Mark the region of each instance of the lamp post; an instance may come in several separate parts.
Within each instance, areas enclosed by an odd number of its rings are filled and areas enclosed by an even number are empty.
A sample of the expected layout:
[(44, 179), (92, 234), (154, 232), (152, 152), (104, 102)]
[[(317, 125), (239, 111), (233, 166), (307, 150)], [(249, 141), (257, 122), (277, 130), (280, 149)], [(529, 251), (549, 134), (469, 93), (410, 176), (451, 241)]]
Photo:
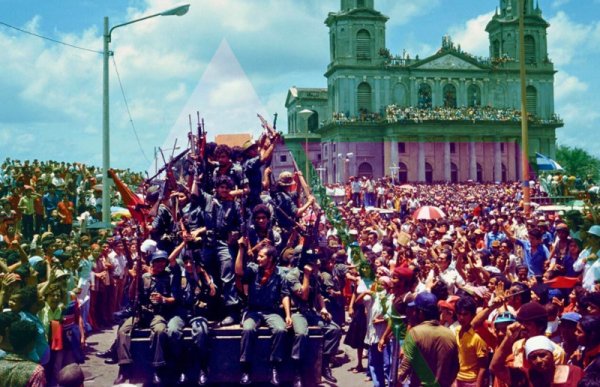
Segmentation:
[(523, 206), (525, 214), (529, 216), (530, 210), (530, 199), (529, 176), (529, 152), (528, 129), (527, 97), (526, 90), (526, 75), (525, 58), (524, 35), (524, 0), (518, 1), (519, 7), (519, 53), (520, 75), (521, 112), (521, 158), (522, 178)]
[(297, 113), (305, 120), (305, 169), (304, 173), (306, 181), (310, 181), (309, 170), (309, 154), (310, 156), (308, 141), (309, 128), (308, 127), (308, 120), (314, 112), (308, 109), (304, 109)]
[(103, 147), (102, 202), (102, 221), (107, 227), (110, 223), (110, 187), (108, 179), (108, 170), (110, 167), (110, 139), (109, 116), (109, 82), (108, 59), (111, 54), (109, 47), (112, 31), (120, 27), (155, 17), (160, 16), (182, 16), (188, 12), (190, 5), (186, 4), (158, 13), (147, 16), (117, 25), (109, 29), (109, 22), (108, 17), (104, 17), (103, 54), (103, 124), (102, 139)]

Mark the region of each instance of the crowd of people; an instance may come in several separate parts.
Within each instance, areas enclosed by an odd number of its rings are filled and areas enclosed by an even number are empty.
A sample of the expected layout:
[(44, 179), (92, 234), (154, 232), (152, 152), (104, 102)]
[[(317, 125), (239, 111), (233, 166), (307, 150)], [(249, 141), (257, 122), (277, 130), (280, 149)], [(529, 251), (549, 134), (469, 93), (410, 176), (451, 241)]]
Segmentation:
[[(386, 106), (385, 112), (381, 114), (376, 112), (361, 112), (358, 116), (354, 117), (342, 112), (334, 112), (332, 118), (332, 122), (339, 124), (359, 122), (416, 123), (421, 123), (429, 121), (452, 121), (479, 122), (483, 121), (520, 122), (521, 115), (519, 110), (507, 108), (495, 108), (487, 106), (453, 107), (431, 107), (431, 97), (419, 97), (419, 106), (410, 106), (404, 107), (393, 104)], [(542, 124), (561, 122), (561, 119), (555, 114), (549, 119), (543, 119), (529, 113), (529, 121), (533, 123)]]
[[(78, 164), (4, 162), (1, 174), (2, 210), (0, 228), (0, 386), (81, 385), (85, 343), (90, 334), (119, 322), (111, 349), (97, 354), (120, 368), (115, 384), (131, 381), (136, 360), (131, 349), (132, 330), (150, 328), (153, 384), (194, 383), (205, 385), (218, 377), (209, 359), (210, 329), (240, 324), (239, 383), (245, 385), (253, 382), (259, 326), (267, 326), (272, 333), (269, 360), (271, 385), (280, 385), (282, 363), (290, 362), (294, 371), (293, 387), (305, 386), (316, 361), (308, 355), (308, 327), (319, 326), (323, 332), (321, 378), (336, 384), (332, 369), (342, 342), (356, 350), (357, 364), (351, 369), (376, 386), (595, 386), (600, 378), (600, 227), (594, 211), (582, 215), (583, 222), (574, 223), (553, 213), (525, 213), (519, 184), (436, 184), (396, 185), (389, 179), (350, 179), (344, 187), (344, 196), (335, 204), (320, 184), (308, 185), (300, 172), (283, 172), (274, 178), (269, 163), (279, 135), (274, 134), (236, 149), (191, 137), (191, 148), (164, 167), (165, 179), (143, 181), (140, 175), (125, 170), (113, 175), (118, 189), (114, 204), (126, 205), (132, 215), (117, 222), (112, 230), (77, 227), (77, 219), (93, 220), (102, 211), (96, 184), (98, 170)], [(430, 216), (414, 216), (422, 206), (437, 206)], [(191, 344), (183, 341), (185, 328), (191, 328)], [(293, 334), (292, 347), (283, 339)]]

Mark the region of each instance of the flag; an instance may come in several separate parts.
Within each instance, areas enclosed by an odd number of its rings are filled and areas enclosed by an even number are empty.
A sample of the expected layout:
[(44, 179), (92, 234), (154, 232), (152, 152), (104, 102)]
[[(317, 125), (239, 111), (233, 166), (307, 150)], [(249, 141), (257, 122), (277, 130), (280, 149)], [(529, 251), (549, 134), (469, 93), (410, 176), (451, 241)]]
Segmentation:
[(538, 170), (551, 171), (563, 171), (564, 169), (554, 160), (542, 154), (538, 153), (536, 153), (536, 161), (538, 169)]
[(138, 196), (133, 192), (121, 181), (113, 170), (109, 168), (108, 172), (109, 176), (113, 179), (114, 183), (122, 198), (124, 204), (128, 209), (134, 219), (144, 225), (146, 214), (145, 206), (146, 207), (145, 201)]

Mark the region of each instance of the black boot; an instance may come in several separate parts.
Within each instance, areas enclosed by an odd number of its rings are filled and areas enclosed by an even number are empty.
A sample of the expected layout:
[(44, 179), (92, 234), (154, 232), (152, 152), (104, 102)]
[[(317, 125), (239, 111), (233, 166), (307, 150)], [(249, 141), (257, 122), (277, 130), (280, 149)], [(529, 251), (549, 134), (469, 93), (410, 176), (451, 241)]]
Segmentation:
[(226, 314), (222, 321), (218, 325), (222, 327), (234, 325), (235, 323), (239, 321), (239, 314), (238, 305), (234, 305), (230, 306), (226, 306)]
[(203, 369), (201, 369), (199, 373), (198, 379), (197, 382), (198, 385), (202, 386), (206, 385), (208, 380), (206, 371)]
[(302, 381), (302, 377), (300, 373), (301, 372), (296, 372), (294, 376), (293, 383), (293, 387), (301, 387), (303, 386)]
[(159, 372), (159, 369), (155, 369), (153, 373), (152, 380), (152, 384), (155, 385), (162, 385), (162, 379)]
[(277, 365), (273, 365), (271, 372), (272, 376), (271, 377), (270, 383), (275, 386), (279, 386), (280, 384), (280, 380)]
[(251, 368), (250, 364), (246, 362), (241, 362), (242, 375), (240, 380), (240, 384), (245, 385), (251, 384), (252, 382), (250, 378), (250, 372)]
[(330, 356), (328, 356), (324, 355), (322, 361), (322, 377), (327, 381), (331, 383), (337, 383), (337, 379), (333, 376), (332, 371), (330, 367)]
[(131, 369), (130, 365), (122, 365), (119, 367), (119, 371), (116, 379), (114, 380), (113, 385), (117, 385), (126, 383), (130, 378)]

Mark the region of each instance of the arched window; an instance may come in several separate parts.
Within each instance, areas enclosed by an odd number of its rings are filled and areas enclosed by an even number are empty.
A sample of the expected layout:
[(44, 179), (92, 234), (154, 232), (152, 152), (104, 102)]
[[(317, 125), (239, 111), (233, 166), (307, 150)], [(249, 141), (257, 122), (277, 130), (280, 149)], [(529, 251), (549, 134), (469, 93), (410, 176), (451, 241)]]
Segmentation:
[(507, 173), (507, 169), (505, 165), (503, 163), (501, 166), (501, 174), (502, 182), (504, 182), (508, 181)]
[(530, 35), (526, 35), (524, 38), (525, 58), (525, 63), (528, 64), (532, 64), (536, 63), (536, 52), (535, 41), (534, 37)]
[(431, 87), (429, 84), (425, 83), (421, 83), (419, 86), (418, 97), (418, 107), (422, 109), (427, 109), (432, 107), (432, 98)]
[(500, 43), (497, 39), (492, 42), (492, 57), (497, 58), (501, 57), (500, 56)]
[(477, 182), (482, 182), (483, 180), (483, 170), (481, 164), (477, 163), (476, 169), (477, 177), (476, 176)]
[(398, 181), (401, 183), (406, 183), (408, 180), (408, 170), (407, 165), (402, 162), (399, 162), (398, 165), (399, 168), (398, 173)]
[(433, 181), (433, 169), (430, 163), (425, 163), (425, 179), (426, 183), (432, 183)]
[(457, 183), (458, 181), (458, 168), (456, 164), (455, 163), (451, 163), (451, 169), (450, 167), (451, 177), (451, 182), (453, 183)]
[(535, 87), (530, 85), (526, 87), (526, 104), (528, 113), (535, 115), (537, 115), (537, 91)]
[(359, 114), (367, 114), (372, 111), (371, 94), (371, 87), (367, 82), (363, 82), (358, 85), (357, 91), (357, 110)]
[(468, 88), (467, 92), (468, 96), (467, 95), (468, 101), (468, 106), (471, 107), (477, 106), (481, 106), (481, 94), (479, 86), (475, 84), (471, 84)]
[(457, 107), (456, 98), (456, 89), (454, 85), (452, 84), (446, 84), (443, 89), (444, 107), (455, 108)]
[(369, 178), (373, 178), (373, 170), (371, 164), (367, 162), (364, 162), (359, 165), (358, 170), (358, 176), (361, 177), (365, 176)]
[(314, 111), (313, 110), (313, 114), (308, 118), (307, 127), (308, 125), (308, 130), (309, 132), (313, 132), (317, 130), (318, 128), (319, 123), (319, 119), (318, 112)]
[(401, 107), (406, 106), (406, 87), (401, 83), (396, 83), (394, 86), (393, 92), (393, 96), (394, 100), (393, 101), (396, 105), (401, 106)]
[(370, 59), (371, 57), (371, 40), (370, 33), (366, 30), (362, 29), (358, 31), (356, 39), (356, 55), (357, 59), (361, 60)]

